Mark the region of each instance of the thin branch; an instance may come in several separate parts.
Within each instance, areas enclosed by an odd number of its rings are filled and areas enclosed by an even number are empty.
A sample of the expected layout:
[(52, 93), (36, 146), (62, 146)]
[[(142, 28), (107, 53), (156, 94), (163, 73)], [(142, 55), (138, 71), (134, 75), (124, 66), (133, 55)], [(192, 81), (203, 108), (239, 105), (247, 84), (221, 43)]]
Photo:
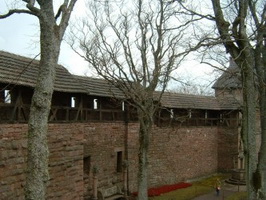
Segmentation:
[(216, 20), (215, 17), (209, 14), (208, 15), (204, 15), (202, 14), (187, 8), (182, 2), (183, 1), (178, 1), (182, 8), (188, 12), (193, 16), (195, 16), (195, 15), (200, 17), (202, 19), (206, 19), (214, 21)]
[(22, 9), (12, 9), (8, 11), (8, 13), (1, 15), (0, 14), (0, 19), (3, 19), (8, 17), (14, 14), (22, 14), (22, 13), (26, 14), (35, 15), (36, 17), (36, 13), (33, 12), (28, 10)]
[(28, 2), (26, 6), (30, 11), (33, 11), (31, 12), (35, 14), (34, 15), (38, 16), (40, 14), (40, 10), (34, 6), (35, 2), (35, 0), (29, 0), (24, 2)]
[(64, 4), (62, 4), (59, 8), (57, 13), (55, 17), (55, 20), (57, 20), (60, 16), (62, 12), (66, 9), (66, 5)]
[[(58, 18), (60, 15), (60, 11), (61, 13), (62, 11), (62, 16), (61, 21), (59, 27), (59, 32), (61, 39), (63, 36), (65, 31), (67, 26), (68, 26), (68, 21), (69, 23), (70, 16), (77, 0), (71, 0), (69, 4), (69, 6), (68, 3), (70, 1), (66, 0), (65, 0), (61, 7), (59, 9), (61, 8), (61, 11), (60, 10)], [(68, 6), (67, 8), (67, 4)]]

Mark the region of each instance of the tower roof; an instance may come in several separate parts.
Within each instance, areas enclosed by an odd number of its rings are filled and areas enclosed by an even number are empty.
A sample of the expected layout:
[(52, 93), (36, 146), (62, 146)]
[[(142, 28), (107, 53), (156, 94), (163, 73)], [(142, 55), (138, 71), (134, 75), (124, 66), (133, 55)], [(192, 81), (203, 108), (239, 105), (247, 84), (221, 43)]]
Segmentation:
[(241, 79), (240, 69), (239, 68), (232, 58), (231, 57), (229, 66), (227, 69), (218, 79), (214, 84), (212, 87), (212, 88), (217, 89), (223, 89), (228, 88), (235, 89), (242, 88)]

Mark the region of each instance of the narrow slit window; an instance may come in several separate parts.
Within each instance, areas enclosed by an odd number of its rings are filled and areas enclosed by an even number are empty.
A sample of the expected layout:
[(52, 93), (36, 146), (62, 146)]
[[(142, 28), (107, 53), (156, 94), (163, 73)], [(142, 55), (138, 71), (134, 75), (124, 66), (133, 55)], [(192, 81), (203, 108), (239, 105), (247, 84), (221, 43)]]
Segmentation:
[(170, 109), (170, 118), (173, 119), (174, 117), (174, 110), (172, 109)]
[(191, 118), (192, 118), (192, 112), (190, 108), (188, 112), (188, 117)]
[(76, 106), (76, 97), (71, 97), (71, 108), (77, 107)]
[(208, 117), (208, 113), (206, 109), (205, 114), (205, 119), (209, 118)]
[(125, 103), (126, 102), (122, 101), (122, 111), (125, 111)]
[(98, 99), (94, 99), (93, 102), (93, 109), (98, 109)]
[(5, 95), (4, 102), (7, 103), (11, 103), (11, 99), (10, 90), (4, 90), (4, 97)]
[(122, 164), (123, 160), (123, 155), (122, 151), (118, 151), (117, 154), (117, 166), (116, 171), (118, 172), (122, 172), (122, 170), (123, 166), (122, 168), (123, 162)]
[(222, 114), (219, 115), (220, 121), (220, 123), (222, 123), (224, 118), (224, 115)]
[(91, 168), (91, 157), (89, 156), (85, 157), (83, 159), (83, 168), (84, 174), (85, 174), (89, 175)]

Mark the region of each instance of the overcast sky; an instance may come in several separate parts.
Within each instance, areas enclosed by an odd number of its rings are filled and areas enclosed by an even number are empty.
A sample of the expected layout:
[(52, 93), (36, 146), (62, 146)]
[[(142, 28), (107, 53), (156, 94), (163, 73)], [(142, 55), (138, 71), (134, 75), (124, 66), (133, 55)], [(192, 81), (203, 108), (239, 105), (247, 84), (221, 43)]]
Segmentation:
[[(39, 47), (39, 32), (38, 19), (33, 16), (25, 14), (15, 14), (7, 18), (0, 20), (0, 50), (1, 50), (32, 58), (40, 52)], [(85, 61), (73, 52), (67, 44), (63, 41), (61, 48), (59, 63), (66, 67), (71, 73), (82, 75), (86, 74), (89, 70)], [(2, 14), (7, 11), (6, 2), (11, 2), (11, 0), (0, 0), (0, 13)], [(84, 8), (84, 3), (81, 1), (77, 1), (76, 6), (74, 11), (76, 15), (82, 12), (82, 8)]]
[[(0, 20), (0, 50), (1, 50), (32, 58), (39, 53), (39, 31), (38, 21), (36, 17), (30, 15), (24, 14), (15, 14), (8, 18)], [(63, 41), (61, 48), (59, 63), (68, 69), (72, 73), (80, 75), (84, 75), (86, 74), (90, 76), (90, 70), (87, 63), (81, 58), (73, 52), (69, 46)], [(210, 76), (212, 69), (208, 67), (200, 65), (195, 61), (190, 61), (182, 65), (178, 71), (184, 76), (192, 80), (196, 79), (199, 83), (200, 82), (208, 81), (212, 79)], [(72, 21), (77, 16), (81, 15), (84, 11), (85, 5), (83, 1), (79, 0), (76, 4), (72, 17)], [(0, 0), (0, 13), (2, 14), (6, 12), (7, 10), (6, 2), (10, 3), (13, 0)], [(60, 0), (56, 1), (60, 3)]]

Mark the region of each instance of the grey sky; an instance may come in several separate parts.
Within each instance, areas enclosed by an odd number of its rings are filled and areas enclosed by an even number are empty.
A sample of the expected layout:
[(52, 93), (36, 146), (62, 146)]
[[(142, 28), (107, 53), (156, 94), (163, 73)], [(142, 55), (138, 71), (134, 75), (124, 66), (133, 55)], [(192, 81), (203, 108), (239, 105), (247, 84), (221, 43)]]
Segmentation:
[[(32, 58), (39, 53), (39, 31), (38, 21), (36, 17), (30, 15), (24, 14), (15, 14), (8, 18), (0, 20), (0, 50), (1, 50)], [(64, 42), (63, 42), (60, 53), (59, 64), (61, 64), (65, 67), (72, 73), (82, 75), (86, 74), (91, 75), (88, 67), (86, 62), (72, 51), (68, 45)], [(185, 79), (189, 78), (191, 80), (197, 79), (198, 82), (206, 82), (212, 78), (205, 73), (211, 74), (212, 68), (200, 65), (195, 61), (191, 61), (183, 64), (178, 71), (178, 75), (180, 72)], [(78, 1), (74, 10), (74, 15), (72, 15), (72, 20), (77, 16), (81, 15), (84, 11), (85, 6), (84, 1)], [(10, 0), (0, 0), (0, 13), (2, 14), (7, 11), (6, 2), (10, 3)], [(181, 77), (181, 75), (177, 76)]]
[[(0, 20), (0, 50), (6, 51), (12, 53), (28, 57), (35, 57), (39, 52), (39, 32), (38, 19), (33, 16), (25, 14), (15, 14), (7, 18)], [(73, 52), (67, 44), (63, 42), (60, 53), (59, 64), (62, 64), (64, 66), (72, 73), (83, 75), (89, 70), (85, 61)], [(4, 0), (0, 0), (0, 13), (2, 14), (6, 12), (7, 8)], [(77, 3), (75, 13), (79, 12), (76, 10), (84, 5), (81, 3)]]

